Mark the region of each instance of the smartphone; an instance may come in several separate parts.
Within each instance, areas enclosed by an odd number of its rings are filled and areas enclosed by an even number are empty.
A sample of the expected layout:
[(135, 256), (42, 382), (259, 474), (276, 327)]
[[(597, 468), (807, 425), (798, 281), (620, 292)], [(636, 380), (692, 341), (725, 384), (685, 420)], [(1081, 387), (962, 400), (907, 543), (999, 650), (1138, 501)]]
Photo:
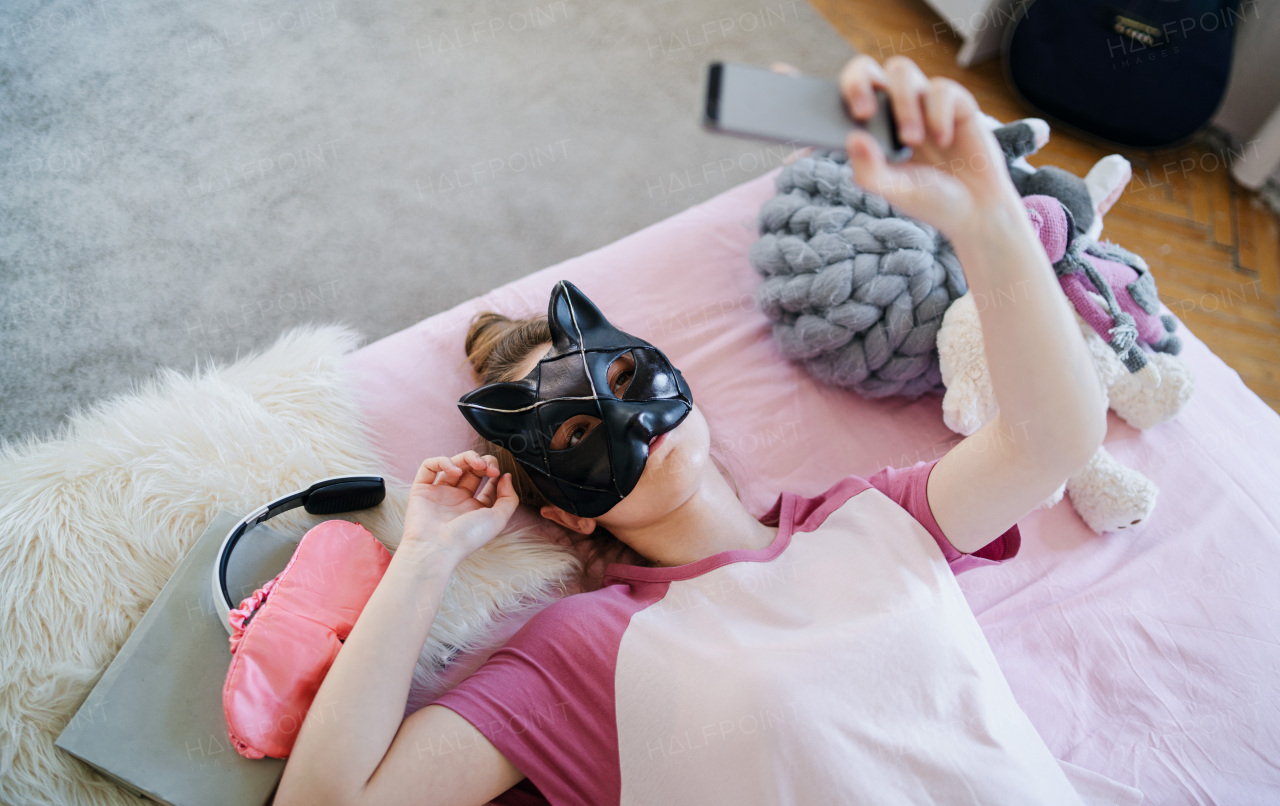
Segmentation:
[(848, 134), (856, 128), (864, 128), (875, 138), (890, 162), (898, 162), (911, 157), (911, 148), (900, 142), (888, 95), (881, 89), (874, 90), (879, 104), (875, 115), (864, 124), (854, 119), (848, 112), (837, 82), (808, 75), (788, 75), (765, 68), (726, 62), (713, 62), (708, 64), (703, 122), (705, 130), (777, 142), (845, 151)]

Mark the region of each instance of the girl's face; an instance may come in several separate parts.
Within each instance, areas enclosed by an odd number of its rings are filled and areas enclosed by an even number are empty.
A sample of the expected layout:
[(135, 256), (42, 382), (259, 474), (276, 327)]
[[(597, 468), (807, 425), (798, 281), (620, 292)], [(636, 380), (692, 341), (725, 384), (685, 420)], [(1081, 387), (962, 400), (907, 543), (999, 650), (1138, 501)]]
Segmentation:
[[(607, 512), (595, 520), (609, 529), (638, 527), (661, 519), (696, 493), (710, 458), (710, 437), (708, 425), (695, 402), (688, 415), (674, 428), (660, 435), (650, 442), (649, 453), (639, 480), (629, 494)], [(570, 447), (600, 424), (598, 418), (580, 416), (569, 419), (558, 428), (550, 446), (555, 450)], [(609, 370), (609, 382), (615, 394), (622, 395), (629, 380), (631, 365), (620, 359)], [(552, 347), (548, 345), (531, 353), (519, 370), (521, 378), (528, 375)]]
[(688, 415), (673, 429), (664, 433), (650, 443), (649, 455), (639, 480), (633, 490), (596, 521), (612, 531), (633, 529), (661, 520), (696, 494), (701, 484), (705, 469), (709, 461), (710, 436), (708, 426), (695, 402)]

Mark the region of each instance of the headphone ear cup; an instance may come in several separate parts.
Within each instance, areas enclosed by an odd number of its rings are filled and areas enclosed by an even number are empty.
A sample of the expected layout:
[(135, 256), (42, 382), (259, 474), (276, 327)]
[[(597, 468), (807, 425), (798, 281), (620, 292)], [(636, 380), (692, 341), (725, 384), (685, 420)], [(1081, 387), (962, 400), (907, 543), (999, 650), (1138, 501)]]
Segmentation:
[(385, 484), (381, 478), (375, 482), (368, 480), (357, 480), (328, 485), (316, 490), (309, 495), (304, 506), (308, 513), (318, 515), (329, 515), (371, 508), (380, 504), (385, 498)]

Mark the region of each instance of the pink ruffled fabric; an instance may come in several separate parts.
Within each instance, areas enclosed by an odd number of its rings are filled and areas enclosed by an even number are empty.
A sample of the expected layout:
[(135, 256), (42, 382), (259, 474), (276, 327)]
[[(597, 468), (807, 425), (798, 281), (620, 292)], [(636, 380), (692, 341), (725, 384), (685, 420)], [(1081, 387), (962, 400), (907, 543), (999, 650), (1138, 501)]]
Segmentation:
[(281, 575), (278, 574), (251, 595), (243, 600), (238, 608), (230, 610), (229, 619), (233, 629), (233, 633), (230, 639), (231, 650), (234, 656), (243, 638), (246, 623), (249, 619), (264, 603)]

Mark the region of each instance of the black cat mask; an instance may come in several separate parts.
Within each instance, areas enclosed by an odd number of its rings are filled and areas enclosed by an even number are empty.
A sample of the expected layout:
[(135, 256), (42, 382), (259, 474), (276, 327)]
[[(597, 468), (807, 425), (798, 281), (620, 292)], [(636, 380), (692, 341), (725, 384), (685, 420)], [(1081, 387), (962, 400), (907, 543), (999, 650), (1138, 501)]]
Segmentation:
[[(520, 381), (492, 383), (476, 389), (459, 399), (459, 408), (473, 428), (484, 438), (509, 450), (548, 501), (580, 517), (599, 517), (633, 490), (643, 472), (652, 439), (676, 427), (692, 409), (692, 394), (683, 377), (658, 348), (611, 325), (595, 305), (574, 284), (560, 280), (553, 289), (547, 311), (553, 346), (532, 371)], [(567, 422), (570, 426), (553, 446), (556, 434)]]

